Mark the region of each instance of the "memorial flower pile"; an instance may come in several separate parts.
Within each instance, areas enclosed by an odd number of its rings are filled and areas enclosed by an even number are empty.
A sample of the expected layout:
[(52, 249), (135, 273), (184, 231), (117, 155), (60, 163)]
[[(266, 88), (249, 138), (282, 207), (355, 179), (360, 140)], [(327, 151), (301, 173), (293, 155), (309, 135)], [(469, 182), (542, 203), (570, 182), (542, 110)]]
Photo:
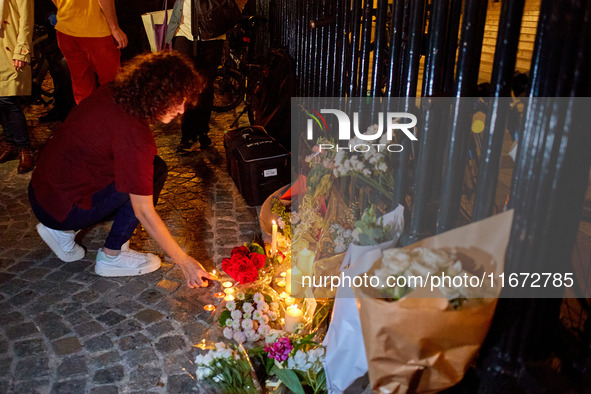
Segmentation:
[(259, 270), (265, 266), (266, 260), (266, 256), (264, 250), (259, 244), (253, 243), (247, 244), (234, 248), (231, 252), (231, 257), (222, 260), (222, 269), (232, 278), (241, 284), (244, 284), (254, 282), (259, 276)]
[(279, 304), (271, 300), (270, 296), (265, 297), (262, 293), (247, 294), (239, 292), (234, 300), (227, 302), (219, 318), (219, 323), (223, 330), (223, 336), (228, 339), (236, 341), (237, 343), (254, 342), (258, 341), (266, 336), (276, 324), (279, 318)]

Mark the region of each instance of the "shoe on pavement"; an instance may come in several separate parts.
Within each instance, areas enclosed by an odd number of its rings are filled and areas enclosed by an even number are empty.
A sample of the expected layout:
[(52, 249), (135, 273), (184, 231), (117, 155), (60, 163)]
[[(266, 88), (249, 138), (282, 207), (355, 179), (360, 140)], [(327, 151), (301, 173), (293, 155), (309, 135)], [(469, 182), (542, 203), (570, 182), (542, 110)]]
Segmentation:
[(19, 162), (17, 170), (17, 174), (24, 174), (34, 169), (34, 163), (32, 154), (31, 149), (27, 148), (23, 148), (25, 149), (21, 149), (18, 155), (19, 157)]
[(0, 163), (3, 163), (17, 158), (19, 152), (17, 148), (11, 144), (3, 141), (0, 145)]
[(108, 256), (101, 247), (97, 254), (95, 269), (95, 274), (105, 277), (135, 276), (149, 273), (158, 269), (161, 264), (160, 258), (150, 253), (142, 253), (131, 250), (122, 251), (116, 256)]
[(82, 259), (85, 254), (85, 250), (80, 245), (75, 242), (75, 232), (71, 231), (61, 231), (52, 229), (39, 222), (36, 227), (39, 234), (44, 241), (57, 256), (61, 260), (65, 262), (71, 262)]
[(188, 153), (191, 149), (193, 145), (193, 142), (189, 140), (185, 141), (181, 140), (181, 141), (179, 144), (176, 149), (176, 153), (183, 154), (184, 154)]
[(212, 143), (212, 141), (208, 135), (204, 134), (199, 136), (198, 139), (200, 143), (200, 146), (202, 149), (210, 147)]

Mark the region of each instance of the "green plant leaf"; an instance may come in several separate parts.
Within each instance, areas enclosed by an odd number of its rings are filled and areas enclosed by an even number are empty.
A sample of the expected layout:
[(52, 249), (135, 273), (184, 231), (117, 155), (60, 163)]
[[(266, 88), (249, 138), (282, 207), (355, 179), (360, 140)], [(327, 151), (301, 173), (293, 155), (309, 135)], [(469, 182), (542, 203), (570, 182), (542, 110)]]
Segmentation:
[(257, 253), (265, 255), (265, 252), (263, 247), (257, 243), (254, 243), (254, 242), (247, 245), (248, 248), (250, 253)]
[(282, 382), (286, 386), (293, 392), (296, 394), (305, 394), (304, 390), (299, 379), (297, 375), (294, 370), (288, 369), (280, 369), (275, 366), (271, 369), (271, 374), (272, 374), (278, 377)]
[(325, 371), (323, 368), (316, 376), (316, 392), (325, 392), (326, 390), (326, 378)]
[(230, 311), (226, 309), (220, 315), (219, 319), (219, 323), (221, 327), (225, 327), (226, 323), (225, 325), (227, 319), (231, 318), (231, 313)]

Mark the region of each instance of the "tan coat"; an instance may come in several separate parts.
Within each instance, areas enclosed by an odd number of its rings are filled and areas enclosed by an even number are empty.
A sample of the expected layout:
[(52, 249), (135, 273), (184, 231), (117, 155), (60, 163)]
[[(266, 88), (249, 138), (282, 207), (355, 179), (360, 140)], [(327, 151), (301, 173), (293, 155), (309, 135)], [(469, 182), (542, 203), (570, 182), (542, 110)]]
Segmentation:
[[(2, 11), (2, 29), (0, 32), (0, 96), (14, 96), (27, 95), (31, 94), (31, 88), (32, 84), (31, 75), (31, 68), (30, 64), (31, 60), (32, 38), (34, 23), (33, 5), (33, 0), (0, 0), (0, 6), (4, 3)], [(17, 71), (14, 66), (13, 60), (22, 60), (28, 64), (21, 71)]]

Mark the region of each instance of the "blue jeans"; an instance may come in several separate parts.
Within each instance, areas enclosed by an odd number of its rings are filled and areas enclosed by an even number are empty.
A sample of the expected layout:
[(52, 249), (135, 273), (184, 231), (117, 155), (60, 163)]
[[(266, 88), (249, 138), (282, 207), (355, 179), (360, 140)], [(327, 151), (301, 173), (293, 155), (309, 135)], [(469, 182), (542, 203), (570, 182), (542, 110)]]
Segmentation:
[[(92, 197), (92, 208), (87, 210), (74, 206), (64, 221), (59, 222), (46, 212), (37, 202), (31, 184), (29, 184), (29, 198), (33, 212), (41, 223), (48, 227), (56, 230), (67, 231), (72, 230), (76, 231), (110, 219), (114, 220), (104, 245), (107, 249), (120, 250), (122, 245), (130, 239), (139, 222), (134, 213), (129, 194), (118, 192), (115, 188), (115, 184), (111, 183), (103, 189), (95, 193)], [(154, 163), (154, 181), (153, 196), (155, 205), (166, 180), (167, 174), (167, 165), (159, 156), (155, 156)]]
[(26, 118), (19, 104), (19, 98), (16, 96), (8, 96), (4, 97), (0, 97), (0, 119), (4, 132), (6, 142), (20, 149), (29, 148), (30, 146)]

